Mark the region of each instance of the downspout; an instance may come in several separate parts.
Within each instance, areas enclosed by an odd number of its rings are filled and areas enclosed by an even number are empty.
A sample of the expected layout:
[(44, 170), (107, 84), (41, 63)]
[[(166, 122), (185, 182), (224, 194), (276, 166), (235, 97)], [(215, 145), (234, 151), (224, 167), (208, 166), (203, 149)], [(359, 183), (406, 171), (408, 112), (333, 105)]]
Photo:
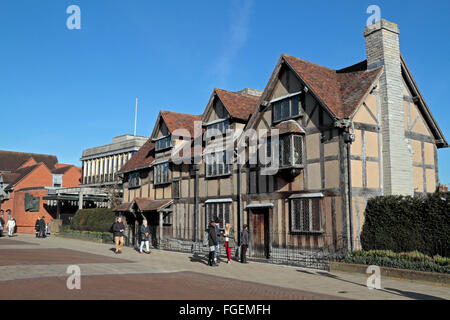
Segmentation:
[[(350, 232), (349, 235), (350, 247), (350, 251), (353, 252), (353, 231), (352, 210), (352, 190), (351, 169), (351, 157), (350, 159), (351, 151), (351, 143), (352, 143), (351, 139), (346, 139), (347, 147), (347, 163), (348, 185), (347, 184), (348, 191), (348, 215)], [(352, 135), (347, 131), (343, 135), (352, 136), (354, 141), (354, 135)]]
[(238, 167), (237, 188), (237, 198), (238, 204), (237, 202), (238, 214), (238, 243), (240, 243), (240, 238), (243, 225), (242, 203), (241, 184), (241, 180), (242, 170), (241, 165), (239, 160), (240, 158), (238, 153), (235, 149), (237, 167)]
[(198, 193), (198, 187), (199, 179), (198, 175), (199, 165), (195, 164), (193, 165), (194, 175), (194, 235), (193, 239), (194, 243), (197, 242), (198, 222), (198, 208), (199, 204)]

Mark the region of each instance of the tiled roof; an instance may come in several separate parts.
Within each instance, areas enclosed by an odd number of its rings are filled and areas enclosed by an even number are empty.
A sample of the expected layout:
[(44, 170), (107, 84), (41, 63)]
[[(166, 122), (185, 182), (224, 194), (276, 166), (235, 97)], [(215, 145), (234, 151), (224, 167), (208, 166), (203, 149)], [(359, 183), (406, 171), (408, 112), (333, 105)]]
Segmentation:
[(121, 212), (127, 211), (125, 212), (131, 211), (131, 207), (132, 203), (130, 202), (127, 202), (123, 203), (117, 206), (112, 210), (118, 212), (123, 211)]
[(278, 129), (279, 131), (279, 135), (290, 133), (305, 134), (305, 132), (303, 128), (301, 128), (297, 121), (291, 119), (291, 120), (284, 121), (274, 126), (274, 129)]
[(202, 115), (196, 115), (179, 113), (170, 111), (159, 111), (170, 132), (173, 133), (176, 129), (180, 129), (180, 128), (188, 130), (190, 134), (190, 137), (194, 137), (194, 121), (201, 121)]
[(148, 166), (154, 162), (154, 150), (155, 146), (154, 142), (152, 142), (150, 137), (146, 142), (123, 167), (118, 172), (125, 172), (144, 167)]
[(43, 162), (50, 170), (54, 168), (58, 161), (56, 156), (52, 155), (38, 154), (17, 152), (7, 151), (0, 151), (0, 171), (8, 171), (13, 172), (29, 159), (32, 158), (38, 163)]
[(260, 97), (256, 96), (240, 93), (228, 91), (221, 89), (214, 89), (214, 90), (230, 114), (233, 118), (237, 118), (243, 120), (248, 120), (255, 110), (258, 105)]
[(64, 165), (66, 166), (59, 167), (55, 169), (51, 170), (52, 174), (64, 174), (70, 169), (75, 166), (71, 165)]
[(135, 201), (140, 211), (153, 211), (158, 210), (167, 205), (173, 202), (173, 200), (154, 200), (147, 198), (136, 198)]
[(7, 173), (2, 175), (4, 183), (8, 184), (7, 190), (8, 189), (10, 189), (35, 169), (41, 165), (43, 163), (39, 163), (34, 165), (28, 166), (18, 169), (15, 171), (11, 173)]
[(373, 83), (378, 77), (382, 71), (382, 67), (373, 70), (367, 71), (367, 63), (364, 61), (344, 69), (336, 70), (328, 68), (294, 57), (284, 54), (282, 56), (285, 60), (312, 91), (325, 105), (333, 115), (339, 118), (346, 118), (351, 116), (358, 106)]

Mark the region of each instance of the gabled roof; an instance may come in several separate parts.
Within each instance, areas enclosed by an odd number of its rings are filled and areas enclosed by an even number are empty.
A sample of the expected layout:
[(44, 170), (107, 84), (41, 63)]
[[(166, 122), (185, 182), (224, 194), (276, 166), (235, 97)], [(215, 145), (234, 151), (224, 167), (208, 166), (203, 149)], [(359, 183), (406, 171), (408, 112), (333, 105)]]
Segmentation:
[[(257, 107), (259, 102), (260, 97), (237, 92), (233, 92), (221, 89), (216, 88), (213, 92), (213, 97), (216, 93), (217, 96), (223, 104), (233, 119), (234, 118), (242, 120), (247, 121), (253, 113)], [(207, 108), (209, 107), (210, 103), (209, 103)], [(209, 101), (212, 102), (212, 99)]]
[(161, 118), (162, 118), (168, 129), (171, 134), (177, 129), (185, 129), (190, 133), (190, 137), (194, 137), (194, 121), (201, 121), (201, 115), (197, 115), (187, 114), (169, 111), (160, 111), (153, 131), (151, 136), (154, 138), (157, 132)]
[(60, 166), (55, 169), (51, 170), (51, 173), (54, 174), (64, 174), (73, 167), (77, 168), (76, 169), (78, 168), (72, 165), (66, 165), (64, 166)]
[(136, 198), (131, 202), (129, 202), (123, 203), (117, 206), (113, 209), (113, 211), (120, 212), (131, 212), (134, 204), (136, 204), (138, 210), (143, 211), (155, 211), (160, 210), (168, 206), (173, 203), (173, 200), (155, 200), (148, 198)]
[(121, 173), (132, 171), (141, 168), (148, 167), (154, 162), (155, 158), (154, 159), (155, 153), (154, 155), (155, 144), (151, 141), (150, 137), (146, 142), (130, 159), (118, 172)]
[(367, 71), (367, 62), (363, 61), (352, 66), (338, 70), (327, 68), (298, 58), (283, 54), (282, 58), (301, 79), (317, 98), (322, 102), (335, 118), (349, 118), (359, 106), (368, 91), (379, 77), (382, 71), (382, 67)]
[(52, 155), (40, 154), (29, 153), (6, 151), (0, 151), (0, 171), (7, 171), (12, 172), (14, 171), (31, 158), (33, 158), (37, 163), (41, 162), (45, 164), (50, 170), (54, 168), (58, 161), (56, 156)]
[(19, 182), (25, 177), (37, 168), (43, 164), (44, 163), (40, 163), (33, 165), (24, 167), (16, 170), (15, 171), (10, 173), (2, 174), (3, 180), (5, 184), (8, 184), (8, 187), (5, 189), (7, 190), (11, 189)]
[(424, 99), (407, 65), (403, 55), (400, 55), (401, 59), (401, 64), (403, 76), (407, 85), (414, 96), (413, 98), (417, 104), (421, 113), (423, 116), (434, 136), (438, 148), (447, 148), (449, 145), (437, 123), (432, 114), (430, 109)]

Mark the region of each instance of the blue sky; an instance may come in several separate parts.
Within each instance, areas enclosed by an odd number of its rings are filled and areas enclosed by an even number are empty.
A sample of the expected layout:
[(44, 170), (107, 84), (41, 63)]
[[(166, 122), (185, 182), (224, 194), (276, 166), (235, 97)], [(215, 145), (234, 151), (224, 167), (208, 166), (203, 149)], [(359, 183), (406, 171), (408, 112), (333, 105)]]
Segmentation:
[[(160, 109), (201, 114), (214, 87), (237, 90), (247, 87), (263, 90), (281, 53), (286, 53), (332, 68), (341, 68), (365, 59), (363, 31), (368, 15), (365, 11), (370, 4), (380, 5), (382, 18), (398, 23), (401, 31), (400, 46), (415, 79), (446, 137), (450, 141), (450, 124), (447, 112), (450, 87), (450, 27), (448, 23), (449, 1), (348, 1), (173, 1), (167, 2), (143, 0), (1, 0), (0, 6), (0, 113), (2, 130), (0, 149), (17, 151), (56, 154), (60, 162), (78, 164), (83, 149), (109, 143), (114, 136), (133, 132), (135, 97), (139, 97), (138, 134), (149, 136)], [(81, 30), (68, 30), (66, 26), (66, 8), (73, 3), (81, 7)], [(450, 184), (450, 151), (440, 149), (439, 154), (440, 182)]]

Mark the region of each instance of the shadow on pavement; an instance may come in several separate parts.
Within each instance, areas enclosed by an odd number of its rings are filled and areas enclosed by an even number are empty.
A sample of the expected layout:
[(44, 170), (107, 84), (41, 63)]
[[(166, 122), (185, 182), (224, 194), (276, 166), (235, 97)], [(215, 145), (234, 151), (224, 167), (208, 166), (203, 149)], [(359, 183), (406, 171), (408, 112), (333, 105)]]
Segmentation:
[[(400, 290), (400, 289), (389, 288), (377, 289), (379, 291), (380, 291), (395, 295), (405, 297), (412, 299), (421, 300), (445, 300), (445, 299), (438, 297), (420, 293)], [(340, 281), (348, 283), (367, 288), (367, 285), (347, 280), (343, 279), (336, 275), (330, 273), (324, 272), (319, 271), (315, 273), (309, 271), (303, 270), (296, 270), (299, 272), (306, 273), (306, 274), (322, 276), (334, 279)]]

